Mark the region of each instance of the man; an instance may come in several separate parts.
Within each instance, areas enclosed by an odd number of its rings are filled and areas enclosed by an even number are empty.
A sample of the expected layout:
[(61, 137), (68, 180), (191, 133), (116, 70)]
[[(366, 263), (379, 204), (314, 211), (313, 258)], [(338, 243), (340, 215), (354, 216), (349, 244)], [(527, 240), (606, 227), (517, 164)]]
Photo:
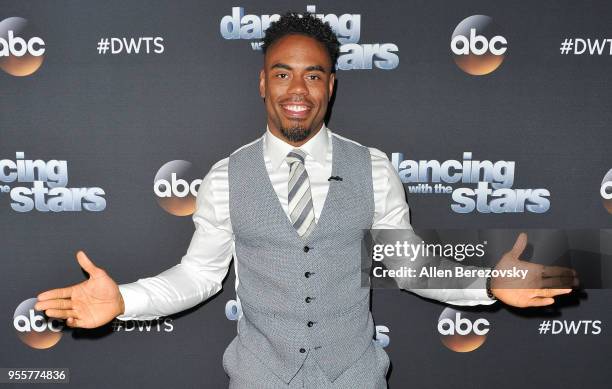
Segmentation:
[[(360, 286), (360, 252), (364, 229), (405, 229), (413, 239), (403, 187), (385, 154), (375, 149), (365, 147), (331, 132), (324, 123), (335, 80), (334, 66), (339, 52), (339, 44), (330, 27), (311, 15), (301, 16), (289, 13), (270, 25), (264, 40), (264, 67), (260, 73), (259, 89), (267, 110), (267, 130), (263, 136), (233, 152), (230, 156), (214, 165), (201, 184), (193, 217), (196, 229), (186, 254), (179, 264), (157, 276), (118, 286), (103, 270), (95, 266), (82, 251), (77, 254), (78, 263), (90, 274), (89, 280), (70, 287), (47, 291), (39, 295), (36, 309), (44, 310), (48, 316), (67, 319), (67, 326), (89, 328), (100, 326), (114, 319), (152, 319), (190, 308), (218, 292), (232, 258), (236, 258), (237, 294), (243, 314), (238, 323), (238, 333), (223, 354), (223, 365), (230, 378), (230, 388), (385, 388), (389, 359), (385, 351), (373, 340), (374, 326), (369, 308), (370, 290)], [(477, 279), (478, 289), (414, 289), (421, 295), (459, 305), (491, 304), (497, 299), (514, 306), (539, 306), (554, 303), (553, 297), (572, 289), (503, 289), (503, 280), (494, 279), (488, 291), (484, 279)], [(522, 267), (537, 275), (544, 268), (518, 260), (526, 244), (526, 236), (522, 234), (511, 251), (498, 263), (497, 268)]]

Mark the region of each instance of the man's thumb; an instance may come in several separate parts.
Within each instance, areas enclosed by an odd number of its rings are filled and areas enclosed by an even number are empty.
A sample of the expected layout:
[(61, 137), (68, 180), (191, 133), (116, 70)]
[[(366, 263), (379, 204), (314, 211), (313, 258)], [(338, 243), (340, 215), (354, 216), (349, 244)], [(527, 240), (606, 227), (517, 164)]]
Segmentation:
[(515, 258), (518, 258), (522, 253), (525, 249), (528, 241), (527, 234), (522, 232), (523, 233), (520, 233), (513, 247), (510, 252), (511, 256)]
[(76, 257), (79, 264), (86, 272), (90, 274), (90, 276), (98, 269), (95, 265), (82, 250), (80, 250), (76, 253)]

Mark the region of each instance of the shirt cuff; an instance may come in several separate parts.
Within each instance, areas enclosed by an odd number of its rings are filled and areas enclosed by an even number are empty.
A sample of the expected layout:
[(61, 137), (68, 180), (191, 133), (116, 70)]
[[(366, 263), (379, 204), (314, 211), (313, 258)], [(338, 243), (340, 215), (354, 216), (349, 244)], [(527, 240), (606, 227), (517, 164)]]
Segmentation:
[(147, 309), (149, 297), (145, 288), (138, 284), (138, 282), (134, 282), (132, 283), (118, 285), (121, 294), (124, 301), (124, 314), (115, 317), (120, 320), (152, 320), (157, 318), (160, 316), (146, 315), (145, 313)]
[(490, 298), (487, 293), (486, 284), (487, 277), (479, 277), (475, 282), (470, 285), (468, 289), (465, 290), (466, 294), (466, 299), (479, 301), (481, 305), (482, 304), (488, 305), (493, 304), (498, 299)]

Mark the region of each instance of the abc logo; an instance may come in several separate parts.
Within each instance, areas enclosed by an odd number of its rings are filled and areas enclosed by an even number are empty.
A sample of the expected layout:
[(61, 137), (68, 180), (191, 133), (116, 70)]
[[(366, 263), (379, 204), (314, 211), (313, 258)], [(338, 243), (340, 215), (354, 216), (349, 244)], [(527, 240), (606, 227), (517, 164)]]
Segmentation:
[(10, 17), (0, 22), (0, 68), (9, 74), (16, 76), (26, 76), (30, 75), (38, 70), (42, 64), (44, 58), (45, 48), (45, 43), (32, 28), (26, 19), (18, 17)]
[(13, 321), (14, 327), (20, 340), (32, 348), (41, 349), (46, 349), (52, 347), (59, 342), (62, 336), (62, 330), (64, 326), (63, 320), (48, 318), (43, 312), (35, 310), (34, 306), (37, 301), (37, 298), (31, 298), (22, 302), (15, 311)]
[(469, 312), (461, 312), (451, 308), (446, 308), (439, 317), (437, 329), (443, 344), (452, 351), (461, 352), (470, 352), (480, 347), (485, 341), (490, 328), (490, 324), (488, 320), (483, 318), (477, 317), (473, 314)]
[(608, 212), (612, 214), (612, 169), (610, 169), (604, 177), (601, 187), (600, 192), (601, 197), (603, 198), (603, 202), (604, 206)]
[(178, 216), (187, 216), (192, 214), (195, 210), (197, 193), (202, 180), (199, 176), (199, 172), (190, 162), (182, 160), (175, 160), (166, 163), (160, 168), (155, 177), (154, 182), (154, 191), (158, 204), (165, 210), (171, 214)]
[(507, 49), (507, 39), (500, 34), (500, 30), (490, 17), (483, 15), (474, 15), (465, 19), (458, 24), (453, 33), (450, 46), (453, 54), (454, 60), (458, 67), (465, 72), (472, 75), (485, 75), (490, 73), (497, 69), (504, 60)]

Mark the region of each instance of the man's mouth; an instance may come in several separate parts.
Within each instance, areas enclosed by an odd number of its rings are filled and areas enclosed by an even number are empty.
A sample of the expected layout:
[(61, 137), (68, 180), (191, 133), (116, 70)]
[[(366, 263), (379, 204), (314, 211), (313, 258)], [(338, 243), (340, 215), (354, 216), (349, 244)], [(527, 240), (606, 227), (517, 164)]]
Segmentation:
[(304, 104), (289, 103), (285, 104), (281, 104), (282, 109), (285, 115), (292, 118), (304, 118), (308, 116), (311, 110), (311, 106)]

